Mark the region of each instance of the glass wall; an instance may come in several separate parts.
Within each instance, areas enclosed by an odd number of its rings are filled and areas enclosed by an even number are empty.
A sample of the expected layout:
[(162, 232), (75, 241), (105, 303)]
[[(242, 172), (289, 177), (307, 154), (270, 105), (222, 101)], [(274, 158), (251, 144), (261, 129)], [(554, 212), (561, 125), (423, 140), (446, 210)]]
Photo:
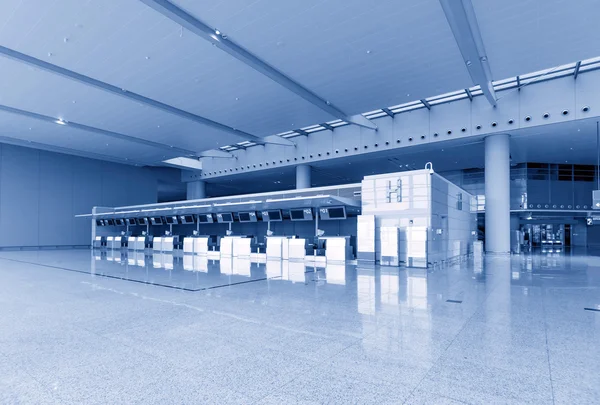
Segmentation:
[[(579, 210), (590, 209), (592, 204), (592, 192), (597, 186), (595, 173), (597, 166), (589, 165), (557, 164), (540, 163), (528, 163), (511, 166), (510, 174), (510, 190), (511, 194), (510, 203), (511, 210), (533, 209), (564, 210)], [(483, 211), (485, 206), (484, 169), (477, 168), (440, 173), (446, 178), (477, 197), (478, 211)]]

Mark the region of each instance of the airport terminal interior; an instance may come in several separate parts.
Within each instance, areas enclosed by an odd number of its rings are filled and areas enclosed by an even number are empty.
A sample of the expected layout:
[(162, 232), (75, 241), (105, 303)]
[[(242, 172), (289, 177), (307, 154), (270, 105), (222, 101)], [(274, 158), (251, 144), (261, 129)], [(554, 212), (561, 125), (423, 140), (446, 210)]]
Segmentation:
[(409, 1), (377, 0), (2, 0), (0, 8), (0, 404), (600, 404), (600, 4), (592, 0), (431, 0)]

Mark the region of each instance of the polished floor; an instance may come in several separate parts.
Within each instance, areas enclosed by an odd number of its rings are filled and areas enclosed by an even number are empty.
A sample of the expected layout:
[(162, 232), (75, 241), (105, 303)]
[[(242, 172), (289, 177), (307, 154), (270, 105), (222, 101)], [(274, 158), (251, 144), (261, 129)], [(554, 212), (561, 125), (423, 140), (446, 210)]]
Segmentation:
[(429, 270), (339, 266), (317, 269), (299, 263), (275, 262), (257, 264), (242, 260), (208, 261), (201, 258), (76, 250), (69, 251), (0, 252), (0, 404), (511, 404), (600, 404), (600, 311), (600, 267), (600, 258), (563, 254), (492, 257)]

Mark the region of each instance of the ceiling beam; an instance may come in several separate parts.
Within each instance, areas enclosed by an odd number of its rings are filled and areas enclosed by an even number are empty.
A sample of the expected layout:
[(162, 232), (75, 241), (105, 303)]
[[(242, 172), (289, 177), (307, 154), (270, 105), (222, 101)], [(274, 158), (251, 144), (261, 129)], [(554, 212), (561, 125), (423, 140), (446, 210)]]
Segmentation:
[(15, 108), (0, 104), (0, 111), (4, 111), (10, 113), (46, 122), (69, 127), (98, 134), (109, 137), (143, 145), (170, 152), (172, 154), (182, 154), (188, 156), (193, 156), (197, 154), (197, 152), (151, 141), (118, 133), (65, 120)]
[(334, 106), (331, 102), (320, 97), (314, 93), (239, 45), (233, 42), (215, 28), (211, 27), (167, 0), (140, 0), (141, 2), (198, 36), (210, 42), (220, 49), (304, 99), (318, 108), (343, 121), (363, 127), (376, 130), (376, 125), (360, 114), (350, 116)]
[(467, 95), (467, 97), (471, 100), (469, 101), (473, 101), (473, 96), (470, 90), (468, 89), (470, 88), (466, 88), (465, 91)]
[(576, 80), (579, 74), (581, 66), (581, 61), (578, 61), (575, 66), (574, 71), (574, 79)]
[(137, 161), (126, 158), (123, 159), (112, 156), (68, 148), (42, 143), (4, 136), (0, 136), (0, 142), (6, 144), (37, 149), (52, 152), (77, 156), (98, 160), (114, 162), (115, 163), (139, 166), (151, 166), (155, 163)]
[(429, 110), (431, 110), (432, 107), (430, 103), (425, 99), (422, 99), (420, 100), (423, 105)]
[(395, 113), (394, 113), (388, 108), (382, 108), (382, 111), (386, 113), (389, 117), (393, 118), (395, 117)]
[(323, 123), (319, 125), (327, 130), (334, 131), (335, 128), (329, 124), (327, 123)]
[(474, 83), (480, 86), (485, 96), (492, 106), (496, 106), (496, 97), (492, 82), (492, 78), (491, 71), (481, 35), (471, 0), (439, 0), (447, 19), (470, 75)]
[(236, 129), (220, 123), (161, 102), (93, 78), (61, 67), (19, 52), (0, 45), (0, 54), (11, 59), (18, 61), (67, 78), (105, 91), (124, 98), (153, 107), (178, 116), (239, 137), (260, 144), (266, 143), (261, 137)]

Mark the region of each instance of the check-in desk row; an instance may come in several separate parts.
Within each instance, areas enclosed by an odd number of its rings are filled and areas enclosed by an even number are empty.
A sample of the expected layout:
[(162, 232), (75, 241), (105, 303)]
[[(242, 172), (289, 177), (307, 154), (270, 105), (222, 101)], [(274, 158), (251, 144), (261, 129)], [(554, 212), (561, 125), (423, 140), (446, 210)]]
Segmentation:
[(104, 248), (117, 250), (126, 247), (130, 250), (139, 251), (151, 246), (151, 244), (154, 252), (163, 252), (167, 253), (172, 252), (179, 242), (179, 236), (159, 236), (155, 237), (149, 236), (120, 236), (95, 236), (93, 248)]
[(268, 237), (266, 251), (267, 255), (267, 259), (280, 259), (294, 261), (309, 261), (333, 263), (337, 262), (342, 263), (353, 259), (353, 254), (349, 236), (338, 236), (334, 237), (319, 237), (316, 241), (303, 238), (273, 237)]

